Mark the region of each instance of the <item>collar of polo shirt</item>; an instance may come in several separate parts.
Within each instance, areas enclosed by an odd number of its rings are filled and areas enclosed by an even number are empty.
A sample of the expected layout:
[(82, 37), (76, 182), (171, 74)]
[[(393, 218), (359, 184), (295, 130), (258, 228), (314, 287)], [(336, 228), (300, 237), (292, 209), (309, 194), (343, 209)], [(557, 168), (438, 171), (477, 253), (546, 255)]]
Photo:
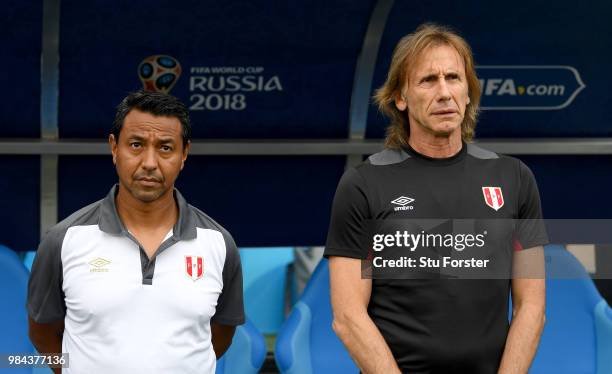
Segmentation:
[[(118, 192), (119, 185), (115, 184), (111, 189), (108, 194), (103, 200), (101, 206), (101, 210), (99, 226), (101, 230), (107, 233), (117, 235), (127, 235), (127, 231), (118, 214), (116, 207), (115, 198)], [(179, 210), (177, 223), (173, 226), (173, 235), (176, 240), (189, 240), (197, 238), (196, 220), (188, 206), (186, 201), (177, 189), (173, 189), (173, 195)]]

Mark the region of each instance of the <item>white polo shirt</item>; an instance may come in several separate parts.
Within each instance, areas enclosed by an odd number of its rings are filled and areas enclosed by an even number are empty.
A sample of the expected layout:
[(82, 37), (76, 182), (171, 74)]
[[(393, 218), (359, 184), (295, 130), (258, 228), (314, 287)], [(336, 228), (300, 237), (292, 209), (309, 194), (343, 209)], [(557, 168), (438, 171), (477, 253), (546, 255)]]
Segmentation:
[(115, 200), (118, 186), (114, 186), (107, 197), (78, 211), (52, 228), (44, 237), (39, 247), (30, 278), (28, 294), (28, 311), (31, 318), (42, 324), (63, 319), (65, 324), (61, 351), (69, 353), (69, 367), (64, 373), (215, 373), (216, 360), (211, 341), (210, 321), (228, 326), (244, 323), (241, 267), (238, 251), (230, 234), (204, 213), (187, 203), (176, 189), (174, 194), (179, 210), (178, 221), (150, 260), (136, 239), (126, 230), (116, 211)]

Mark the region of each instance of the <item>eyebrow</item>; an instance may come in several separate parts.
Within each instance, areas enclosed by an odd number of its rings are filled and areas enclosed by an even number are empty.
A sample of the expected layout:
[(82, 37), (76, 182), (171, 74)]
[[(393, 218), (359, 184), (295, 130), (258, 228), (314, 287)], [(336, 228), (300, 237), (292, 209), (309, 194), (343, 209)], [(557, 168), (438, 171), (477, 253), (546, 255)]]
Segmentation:
[[(429, 73), (426, 73), (422, 76), (419, 77), (419, 81), (422, 81), (429, 78), (438, 77), (439, 74), (431, 72), (427, 72)], [(459, 75), (459, 72), (453, 70), (445, 73), (444, 76), (445, 77), (453, 75)]]
[[(134, 140), (144, 142), (148, 141), (148, 138), (144, 137), (140, 135), (133, 134), (126, 137), (128, 141)], [(159, 143), (164, 144), (171, 144), (175, 143), (175, 139), (171, 137), (161, 137), (157, 139)]]
[(438, 75), (439, 74), (432, 73), (428, 73), (424, 75), (419, 78), (420, 81), (431, 78), (437, 77)]
[(139, 135), (133, 134), (132, 134), (128, 136), (127, 135), (126, 140), (133, 140), (142, 141), (146, 140), (145, 138)]

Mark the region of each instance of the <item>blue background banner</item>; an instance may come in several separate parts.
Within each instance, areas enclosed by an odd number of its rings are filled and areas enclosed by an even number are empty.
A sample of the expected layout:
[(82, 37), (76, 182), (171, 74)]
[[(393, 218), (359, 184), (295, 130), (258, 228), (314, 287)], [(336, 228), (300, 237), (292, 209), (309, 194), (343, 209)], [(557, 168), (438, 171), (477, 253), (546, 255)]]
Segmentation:
[(157, 0), (142, 2), (123, 2), (110, 7), (106, 1), (82, 1), (66, 0), (62, 2), (60, 57), (60, 136), (74, 138), (106, 138), (118, 101), (129, 91), (142, 88), (137, 67), (149, 56), (161, 54), (171, 56), (180, 63), (182, 71), (170, 93), (177, 96), (190, 106), (193, 123), (193, 135), (197, 138), (345, 138), (348, 134), (348, 110), (355, 66), (373, 3), (369, 1), (270, 2), (266, 1), (184, 1), (177, 7), (173, 1)]
[[(483, 110), (476, 131), (476, 137), (597, 137), (612, 136), (612, 113), (609, 109), (612, 103), (608, 80), (605, 76), (612, 54), (612, 25), (608, 20), (612, 9), (609, 2), (596, 1), (580, 6), (571, 1), (541, 2), (536, 1), (513, 3), (469, 0), (460, 2), (444, 1), (434, 3), (426, 2), (396, 1), (387, 21), (374, 76), (372, 92), (384, 82), (394, 47), (401, 37), (415, 30), (418, 25), (427, 21), (451, 26), (465, 37), (472, 47), (477, 66), (508, 66), (503, 69), (480, 68), (477, 72), (489, 85), (494, 84), (490, 79), (502, 79), (498, 88), (483, 96), (482, 104), (487, 107), (507, 107), (512, 106), (529, 107), (529, 110)], [(372, 104), (369, 111), (367, 134), (368, 138), (382, 138), (387, 122)], [(564, 108), (550, 109), (567, 101), (580, 85), (570, 69), (550, 68), (550, 66), (571, 67), (580, 77), (585, 86)], [(503, 82), (512, 79), (517, 89), (517, 95), (497, 95)], [(526, 89), (533, 84), (535, 95), (518, 93), (519, 85)], [(564, 93), (559, 95), (559, 86), (564, 86)], [(533, 110), (544, 105), (547, 109)], [(520, 66), (533, 67), (526, 70)]]
[[(120, 2), (110, 6), (103, 0), (85, 2), (61, 0), (59, 52), (59, 132), (60, 138), (106, 140), (117, 104), (128, 92), (150, 84), (177, 96), (190, 106), (195, 139), (348, 139), (349, 117), (355, 71), (375, 2), (341, 0), (305, 2), (233, 1), (180, 1), (161, 0)], [(449, 25), (461, 32), (472, 46), (484, 91), (477, 138), (582, 137), (612, 137), (612, 102), (605, 73), (612, 56), (612, 26), (608, 20), (612, 5), (599, 0), (580, 7), (569, 1), (515, 4), (486, 4), (473, 0), (457, 3), (446, 0), (435, 3), (396, 1), (386, 21), (373, 74), (371, 93), (383, 83), (395, 43), (426, 20)], [(242, 245), (307, 245), (324, 243), (332, 197), (346, 162), (346, 156), (192, 156), (177, 185), (189, 200), (228, 227)], [(0, 113), (0, 138), (40, 138), (42, 1), (8, 1), (0, 13), (0, 20), (8, 29), (0, 37), (6, 52), (0, 60), (4, 91)], [(581, 156), (521, 156), (533, 170), (539, 183), (546, 218), (607, 218), (612, 207), (603, 197), (611, 183), (610, 157), (603, 155)], [(0, 230), (0, 238), (18, 250), (31, 250), (38, 240), (40, 216), (40, 156), (7, 156), (0, 160), (3, 172), (1, 218), (6, 223)], [(59, 156), (58, 189), (59, 219), (104, 196), (117, 178), (109, 156)], [(365, 137), (381, 140), (387, 121), (370, 104)]]
[(0, 107), (0, 137), (14, 137), (27, 138), (40, 136), (41, 51), (42, 39), (42, 1), (31, 1), (10, 0), (2, 2), (0, 13), (0, 24), (2, 28), (0, 35), (0, 43), (1, 49), (0, 66), (2, 97)]

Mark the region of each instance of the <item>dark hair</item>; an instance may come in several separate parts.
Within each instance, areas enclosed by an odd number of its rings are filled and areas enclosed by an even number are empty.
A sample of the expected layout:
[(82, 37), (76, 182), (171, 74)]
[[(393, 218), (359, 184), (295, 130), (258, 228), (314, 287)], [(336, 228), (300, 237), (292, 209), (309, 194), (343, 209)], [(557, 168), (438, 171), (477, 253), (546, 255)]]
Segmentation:
[(191, 139), (191, 126), (187, 107), (176, 97), (164, 93), (139, 90), (128, 94), (117, 107), (116, 113), (111, 132), (114, 135), (116, 142), (119, 138), (119, 134), (123, 125), (125, 118), (132, 109), (137, 109), (143, 112), (152, 114), (156, 116), (176, 117), (181, 122), (182, 130), (183, 148)]

